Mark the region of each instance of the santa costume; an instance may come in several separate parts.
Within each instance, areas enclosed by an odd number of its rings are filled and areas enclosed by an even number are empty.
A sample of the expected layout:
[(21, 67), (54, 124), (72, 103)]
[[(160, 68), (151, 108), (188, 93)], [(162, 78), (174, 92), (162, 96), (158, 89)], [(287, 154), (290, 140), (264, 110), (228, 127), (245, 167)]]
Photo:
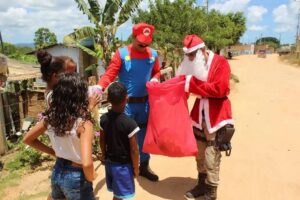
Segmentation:
[[(226, 59), (223, 57), (213, 53), (212, 51), (208, 51), (208, 61), (202, 66), (198, 66), (201, 70), (197, 71), (203, 72), (202, 75), (186, 74), (187, 78), (185, 87), (185, 91), (191, 93), (198, 95), (199, 98), (196, 100), (191, 113), (191, 117), (193, 121), (193, 126), (202, 129), (202, 122), (204, 116), (206, 122), (209, 133), (213, 133), (215, 132), (227, 124), (233, 124), (231, 109), (231, 105), (230, 101), (227, 96), (229, 95), (230, 89), (230, 67)], [(184, 42), (184, 49), (183, 49), (186, 54), (194, 51), (205, 46), (204, 42), (198, 37), (192, 35), (191, 37), (187, 37)], [(202, 53), (198, 51), (197, 56)]]

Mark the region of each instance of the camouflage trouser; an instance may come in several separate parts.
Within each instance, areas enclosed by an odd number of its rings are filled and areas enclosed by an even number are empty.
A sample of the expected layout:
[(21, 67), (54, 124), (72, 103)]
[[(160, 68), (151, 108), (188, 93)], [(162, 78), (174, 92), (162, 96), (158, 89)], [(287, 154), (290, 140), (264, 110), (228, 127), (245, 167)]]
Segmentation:
[(199, 173), (205, 173), (207, 174), (206, 183), (209, 185), (214, 186), (218, 186), (219, 182), (219, 176), (221, 157), (221, 152), (213, 146), (208, 146), (208, 142), (205, 141), (214, 141), (217, 133), (213, 133), (209, 134), (205, 122), (203, 122), (202, 125), (203, 131), (194, 128), (194, 134), (201, 137), (202, 138), (201, 140), (197, 139), (198, 153), (197, 157), (196, 158), (197, 165), (197, 169)]

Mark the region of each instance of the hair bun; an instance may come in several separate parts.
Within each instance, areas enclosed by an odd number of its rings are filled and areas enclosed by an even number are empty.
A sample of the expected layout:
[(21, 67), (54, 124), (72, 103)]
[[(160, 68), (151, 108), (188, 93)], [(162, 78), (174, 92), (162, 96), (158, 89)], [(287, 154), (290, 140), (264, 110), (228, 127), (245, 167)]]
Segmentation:
[(52, 59), (52, 55), (47, 52), (48, 51), (42, 50), (38, 50), (37, 53), (37, 58), (39, 63), (43, 66), (48, 66), (50, 63)]

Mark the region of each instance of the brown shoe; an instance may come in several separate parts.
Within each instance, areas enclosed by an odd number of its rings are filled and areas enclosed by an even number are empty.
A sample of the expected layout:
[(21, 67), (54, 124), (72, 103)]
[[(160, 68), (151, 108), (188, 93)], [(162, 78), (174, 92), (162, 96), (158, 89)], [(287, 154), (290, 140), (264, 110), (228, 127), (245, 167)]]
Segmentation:
[(217, 198), (217, 186), (213, 186), (206, 184), (204, 198), (206, 200), (216, 200)]
[(207, 174), (203, 173), (199, 173), (198, 176), (198, 183), (194, 188), (187, 192), (186, 192), (184, 196), (187, 198), (191, 198), (191, 199), (199, 197), (204, 195), (205, 193), (205, 181)]

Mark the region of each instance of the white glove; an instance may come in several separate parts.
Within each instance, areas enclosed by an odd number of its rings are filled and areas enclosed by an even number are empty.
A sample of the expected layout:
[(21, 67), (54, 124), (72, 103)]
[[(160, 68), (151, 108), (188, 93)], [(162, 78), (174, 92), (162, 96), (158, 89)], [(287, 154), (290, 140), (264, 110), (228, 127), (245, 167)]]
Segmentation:
[(159, 80), (157, 78), (153, 78), (149, 81), (152, 82), (157, 82), (158, 84)]

